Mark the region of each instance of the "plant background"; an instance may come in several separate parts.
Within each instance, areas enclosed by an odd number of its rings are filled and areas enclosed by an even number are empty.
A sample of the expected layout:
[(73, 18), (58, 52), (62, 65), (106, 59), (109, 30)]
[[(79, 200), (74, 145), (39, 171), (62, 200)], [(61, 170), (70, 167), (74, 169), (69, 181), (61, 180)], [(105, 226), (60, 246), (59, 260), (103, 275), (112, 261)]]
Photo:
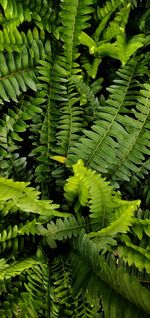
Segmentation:
[(150, 312), (149, 297), (150, 250), (149, 246), (150, 228), (150, 192), (149, 188), (150, 152), (149, 139), (150, 119), (150, 72), (149, 68), (150, 56), (150, 1), (130, 0), (114, 0), (108, 1), (86, 0), (59, 1), (45, 0), (0, 0), (0, 177), (0, 249), (1, 253), (0, 266), (0, 317), (103, 317), (107, 318), (124, 317), (148, 317)]

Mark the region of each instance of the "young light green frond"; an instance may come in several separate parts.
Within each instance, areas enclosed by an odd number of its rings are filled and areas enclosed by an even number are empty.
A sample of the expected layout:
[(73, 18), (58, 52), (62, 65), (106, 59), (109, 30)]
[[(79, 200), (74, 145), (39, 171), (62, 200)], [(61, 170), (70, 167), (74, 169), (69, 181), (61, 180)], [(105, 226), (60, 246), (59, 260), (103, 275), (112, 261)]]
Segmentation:
[[(88, 198), (88, 193), (89, 185), (86, 178), (86, 172), (87, 170), (85, 166), (84, 165), (82, 160), (80, 160), (75, 164), (73, 166), (74, 177), (69, 177), (64, 187), (65, 193), (66, 191), (65, 198), (66, 196), (67, 200), (72, 201), (78, 196), (79, 196), (79, 200), (80, 202), (83, 206), (86, 205)], [(83, 180), (83, 184), (82, 182)], [(80, 183), (81, 181), (81, 185)]]
[(36, 191), (34, 188), (28, 187), (29, 183), (21, 182), (16, 182), (10, 179), (0, 178), (0, 200), (5, 200), (5, 201), (9, 200), (13, 200), (14, 201), (16, 206), (25, 212), (30, 212), (40, 214), (46, 216), (54, 215), (59, 216), (68, 216), (64, 212), (64, 214), (55, 210), (60, 206), (52, 203), (52, 201), (44, 200), (39, 200), (39, 196), (40, 192)]
[[(116, 37), (117, 39), (118, 40), (113, 43), (110, 42), (106, 43), (104, 41), (100, 42), (98, 46), (90, 48), (91, 52), (91, 54), (93, 54), (100, 57), (109, 56), (115, 59), (121, 60), (120, 61), (122, 65), (124, 65), (128, 62), (131, 56), (140, 48), (144, 45), (144, 35), (136, 35), (134, 36), (127, 42), (124, 34), (121, 30), (119, 34), (119, 31)], [(118, 29), (118, 26), (115, 27)], [(114, 33), (115, 35), (115, 32), (111, 32)]]
[(140, 48), (143, 46), (144, 46), (144, 35), (136, 35), (131, 38), (127, 43), (124, 35), (121, 34), (117, 36), (117, 42), (116, 42), (118, 49), (118, 57), (122, 64), (123, 65), (125, 65), (133, 54)]
[(99, 235), (104, 235), (113, 237), (118, 233), (126, 233), (128, 230), (135, 212), (140, 203), (140, 200), (134, 201), (127, 201), (121, 200), (119, 196), (114, 191), (111, 185), (103, 178), (98, 174), (90, 169), (86, 168), (81, 160), (80, 160), (73, 166), (74, 176), (69, 178), (64, 188), (66, 193), (65, 195), (66, 199), (72, 202), (78, 199), (81, 205), (89, 207), (90, 214), (90, 218), (97, 219), (102, 229), (100, 231), (88, 234), (91, 237)]
[[(96, 232), (92, 232), (86, 236), (90, 237), (103, 236), (113, 237), (117, 235), (119, 233), (125, 233), (129, 231), (129, 227), (131, 226), (133, 222), (133, 218), (136, 210), (140, 203), (140, 201), (139, 200), (131, 202), (127, 202), (123, 205), (121, 205), (123, 202), (122, 203), (120, 199), (118, 203), (117, 200), (116, 201), (116, 205), (118, 204), (118, 207), (116, 207), (115, 220), (108, 226)], [(117, 210), (120, 210), (118, 216), (118, 212)], [(119, 202), (120, 204), (120, 206), (119, 207)]]

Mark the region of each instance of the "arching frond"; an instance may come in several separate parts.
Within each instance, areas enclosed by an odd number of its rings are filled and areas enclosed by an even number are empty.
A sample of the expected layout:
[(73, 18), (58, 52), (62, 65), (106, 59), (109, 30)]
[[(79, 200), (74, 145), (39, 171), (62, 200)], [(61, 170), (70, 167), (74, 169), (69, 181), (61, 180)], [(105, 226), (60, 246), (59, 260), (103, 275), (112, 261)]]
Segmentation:
[(30, 267), (34, 266), (37, 262), (36, 260), (32, 259), (27, 259), (19, 262), (15, 262), (10, 265), (5, 266), (4, 269), (1, 269), (0, 274), (0, 280), (9, 279), (14, 276), (19, 275), (24, 271), (28, 270)]
[(83, 231), (90, 226), (90, 222), (86, 220), (86, 219), (82, 217), (77, 220), (76, 220), (74, 216), (69, 217), (71, 218), (65, 218), (64, 221), (61, 219), (57, 219), (56, 223), (55, 224), (52, 220), (49, 224), (45, 225), (48, 227), (46, 228), (41, 225), (42, 224), (38, 225), (38, 231), (40, 235), (45, 236), (46, 236), (46, 240), (47, 242), (52, 248), (57, 246), (55, 240), (61, 241), (65, 239), (71, 239), (73, 235), (75, 237), (77, 236)]
[[(75, 283), (74, 287), (76, 291), (81, 287), (93, 271), (105, 284), (109, 286), (123, 297), (143, 310), (148, 314), (150, 313), (149, 298), (149, 291), (138, 282), (137, 279), (131, 276), (121, 267), (117, 268), (115, 259), (109, 266), (106, 262), (100, 255), (99, 257), (99, 251), (96, 244), (93, 243), (84, 236), (84, 237), (77, 241), (79, 242), (74, 247), (78, 254), (73, 254), (72, 264), (73, 264), (74, 281)], [(76, 277), (78, 272), (78, 278)]]
[[(88, 287), (88, 291), (90, 295), (91, 302), (95, 302), (96, 297), (100, 297), (102, 302), (104, 314), (106, 318), (110, 318), (113, 314), (113, 318), (122, 317), (127, 318), (131, 318), (133, 317), (138, 318), (143, 317), (148, 318), (149, 315), (135, 306), (135, 305), (130, 302), (117, 293), (115, 293), (113, 289), (112, 289), (104, 283), (93, 273), (90, 278), (89, 280)], [(94, 292), (93, 285), (95, 289), (95, 291)]]
[[(134, 91), (139, 91), (140, 85), (134, 77), (136, 72), (136, 66), (133, 62), (118, 72), (120, 79), (115, 80), (115, 84), (108, 89), (112, 93), (106, 102), (105, 107), (101, 106), (99, 113), (99, 120), (96, 120), (90, 131), (86, 130), (78, 143), (71, 149), (72, 153), (69, 158), (76, 161), (80, 153), (80, 156), (88, 166), (101, 172), (111, 175), (113, 179), (120, 179), (129, 180), (132, 171), (136, 172), (145, 159), (144, 155), (149, 153), (146, 146), (147, 142), (147, 124), (149, 113), (149, 85), (145, 83), (140, 93), (139, 101), (137, 105), (137, 110), (135, 113), (135, 119), (123, 114), (124, 112), (128, 112), (129, 105), (135, 105), (135, 98)], [(135, 146), (135, 139), (139, 141)], [(143, 140), (143, 146), (141, 146), (141, 140)], [(120, 163), (119, 170), (117, 162)], [(125, 148), (127, 152), (124, 154)], [(114, 171), (116, 175), (114, 177)]]
[[(39, 196), (40, 192), (37, 191), (33, 188), (27, 186), (31, 183), (19, 182), (14, 182), (14, 181), (10, 179), (0, 178), (0, 200), (5, 200), (5, 201), (13, 199), (13, 202), (14, 200), (16, 206), (26, 212), (29, 212), (36, 213), (49, 216), (51, 212), (51, 215), (58, 215), (62, 216), (63, 214), (56, 211), (55, 210), (60, 206), (56, 204), (52, 204), (52, 201), (44, 200), (39, 200)], [(65, 218), (65, 214), (64, 212), (64, 216)]]

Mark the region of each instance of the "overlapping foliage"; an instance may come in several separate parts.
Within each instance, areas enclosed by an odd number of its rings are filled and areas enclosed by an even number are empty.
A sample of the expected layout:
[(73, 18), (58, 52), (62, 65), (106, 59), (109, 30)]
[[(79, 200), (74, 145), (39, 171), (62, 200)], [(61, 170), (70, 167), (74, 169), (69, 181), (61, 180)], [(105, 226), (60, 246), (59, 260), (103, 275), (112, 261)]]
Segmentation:
[(149, 52), (150, 40), (150, 0), (104, 0), (100, 3), (96, 0), (36, 0), (32, 1), (0, 0), (0, 185), (0, 317), (25, 317), (30, 318), (41, 317), (72, 317), (113, 318), (146, 317), (150, 315), (149, 297), (150, 263), (149, 239), (150, 235), (150, 192), (149, 188), (150, 152), (150, 56)]

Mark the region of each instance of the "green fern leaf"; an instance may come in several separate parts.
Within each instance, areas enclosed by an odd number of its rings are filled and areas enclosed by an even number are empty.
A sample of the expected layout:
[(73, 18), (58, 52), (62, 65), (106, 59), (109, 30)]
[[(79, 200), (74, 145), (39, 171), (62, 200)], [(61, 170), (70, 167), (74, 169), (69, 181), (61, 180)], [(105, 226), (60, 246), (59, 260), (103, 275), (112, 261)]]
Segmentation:
[(43, 227), (40, 223), (38, 226), (38, 233), (41, 235), (46, 236), (48, 244), (52, 247), (57, 246), (55, 242), (55, 240), (62, 241), (60, 240), (67, 239), (71, 239), (73, 235), (75, 237), (83, 231), (88, 227), (89, 227), (90, 223), (88, 222), (82, 217), (77, 220), (73, 216), (69, 218), (65, 218), (63, 222), (62, 219), (57, 219), (56, 223), (55, 224), (52, 220), (48, 225), (47, 223), (47, 228)]
[[(85, 236), (82, 236), (74, 245), (75, 253), (79, 253), (73, 255), (73, 267), (74, 279), (77, 279), (76, 275), (78, 270), (78, 280), (75, 283), (81, 286), (87, 278), (91, 276), (92, 271), (96, 272), (96, 277), (98, 276), (106, 285), (110, 287), (125, 298), (149, 314), (150, 313), (149, 298), (149, 291), (138, 282), (137, 279), (131, 276), (126, 272), (123, 267), (117, 268), (116, 264), (116, 260), (113, 260), (113, 263), (109, 265), (106, 262), (100, 255), (99, 257), (99, 251), (98, 247), (96, 243), (94, 243)], [(75, 286), (75, 289), (78, 290), (78, 286)], [(82, 276), (84, 272), (86, 274), (83, 276)]]
[(8, 267), (1, 270), (0, 271), (0, 280), (6, 279), (10, 279), (12, 277), (16, 277), (14, 276), (19, 275), (24, 271), (28, 270), (28, 269), (38, 263), (37, 262), (37, 261), (33, 259), (28, 259), (24, 260), (20, 262), (15, 263), (7, 266)]
[(37, 191), (33, 188), (27, 186), (31, 183), (19, 182), (14, 182), (14, 181), (10, 179), (0, 178), (0, 200), (12, 200), (14, 201), (16, 206), (26, 212), (29, 212), (41, 214), (47, 216), (51, 215), (62, 216), (67, 216), (68, 214), (67, 215), (57, 211), (58, 210), (54, 211), (60, 206), (52, 203), (52, 201), (44, 200), (39, 200), (39, 196), (40, 192)]
[[(105, 107), (101, 107), (99, 114), (99, 120), (96, 120), (90, 130), (85, 130), (83, 136), (75, 146), (71, 150), (72, 153), (69, 158), (74, 162), (80, 156), (88, 166), (100, 172), (107, 173), (112, 170), (109, 175), (109, 178), (112, 174), (112, 179), (120, 179), (129, 180), (132, 171), (137, 172), (144, 159), (144, 154), (148, 154), (148, 150), (146, 146), (147, 142), (147, 137), (144, 142), (147, 130), (145, 126), (149, 115), (149, 84), (144, 84), (143, 89), (140, 94), (139, 101), (137, 104), (137, 110), (135, 113), (136, 119), (126, 115), (122, 115), (123, 111), (128, 112), (129, 100), (131, 101), (131, 105), (135, 105), (135, 98), (133, 86), (135, 82), (135, 87), (138, 93), (140, 85), (135, 81), (136, 65), (132, 61), (118, 73), (120, 79), (115, 81), (115, 85), (114, 85), (108, 89), (112, 93), (106, 102)], [(141, 138), (145, 144), (141, 145)], [(120, 166), (116, 163), (120, 161)], [(113, 170), (116, 175), (113, 175)]]
[[(120, 202), (120, 206), (121, 206), (119, 210), (120, 210), (119, 213), (120, 215), (118, 217), (118, 212), (117, 210), (116, 216), (116, 220), (112, 222), (109, 226), (104, 228), (99, 231), (95, 232), (90, 232), (92, 233), (88, 234), (88, 237), (102, 236), (104, 235), (113, 237), (114, 236), (119, 233), (125, 233), (130, 229), (128, 228), (132, 225), (133, 219), (134, 214), (136, 210), (140, 203), (140, 202), (139, 200), (132, 202), (126, 202), (125, 205), (122, 205), (124, 201)], [(119, 202), (115, 202), (118, 204), (119, 206)]]
[(145, 249), (132, 243), (128, 241), (125, 241), (125, 246), (120, 246), (118, 250), (119, 254), (123, 259), (124, 261), (128, 263), (129, 267), (130, 266), (134, 264), (140, 271), (144, 269), (145, 269), (147, 273), (150, 273), (150, 255), (149, 251), (145, 250)]
[(60, 32), (61, 37), (64, 43), (64, 55), (67, 62), (67, 67), (69, 74), (70, 75), (75, 74), (80, 71), (78, 68), (78, 64), (74, 64), (74, 61), (78, 58), (79, 54), (77, 50), (77, 46), (79, 43), (78, 38), (82, 31), (90, 25), (87, 21), (90, 19), (90, 15), (94, 10), (91, 5), (95, 3), (95, 0), (81, 1), (73, 0), (71, 4), (68, 0), (64, 0), (63, 2), (62, 0), (62, 8), (61, 13), (62, 25), (63, 25)]

